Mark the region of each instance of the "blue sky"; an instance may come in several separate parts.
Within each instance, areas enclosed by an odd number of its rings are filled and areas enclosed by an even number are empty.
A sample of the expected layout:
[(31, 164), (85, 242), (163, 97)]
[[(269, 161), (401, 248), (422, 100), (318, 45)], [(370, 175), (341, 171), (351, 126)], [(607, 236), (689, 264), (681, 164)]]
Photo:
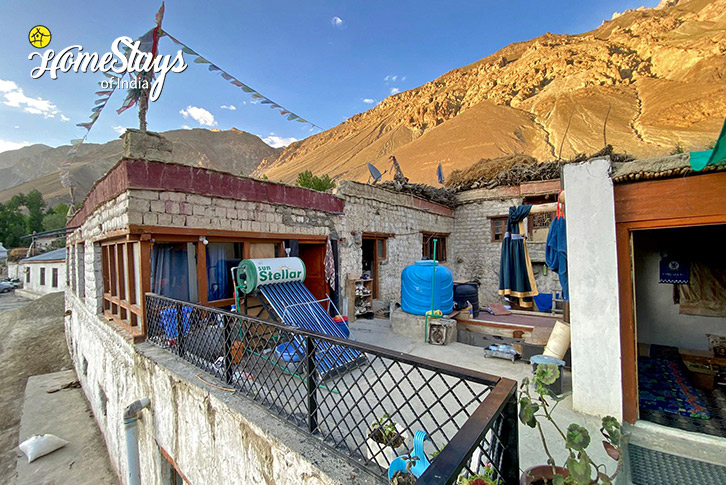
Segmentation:
[[(396, 92), (414, 88), (452, 69), (472, 63), (513, 42), (530, 39), (545, 33), (578, 33), (595, 28), (614, 13), (631, 8), (656, 6), (658, 0), (617, 0), (593, 2), (574, 0), (528, 1), (458, 0), (336, 1), (308, 0), (211, 1), (167, 0), (163, 29), (265, 96), (327, 130)], [(27, 57), (34, 49), (26, 39), (30, 28), (39, 24), (47, 26), (54, 36), (49, 47), (57, 51), (72, 44), (81, 44), (85, 51), (106, 53), (115, 37), (126, 35), (134, 39), (150, 29), (160, 3), (136, 0), (93, 2), (45, 0), (32, 2), (15, 0), (4, 3), (0, 27), (4, 42), (0, 52), (0, 152), (34, 142), (60, 146), (86, 133), (74, 124), (88, 121), (99, 81), (105, 78), (99, 73), (61, 73), (57, 79), (32, 79), (29, 71), (40, 63)], [(278, 112), (256, 103), (241, 91), (185, 56), (188, 67), (182, 74), (169, 73), (161, 98), (149, 107), (149, 130), (163, 131), (185, 127), (236, 128), (258, 135), (273, 145), (312, 135), (311, 126), (285, 120)], [(117, 130), (138, 125), (136, 109), (116, 115), (126, 93), (116, 92), (89, 135), (89, 142), (105, 142), (118, 136)], [(160, 54), (175, 54), (178, 48), (168, 39), (161, 39)]]

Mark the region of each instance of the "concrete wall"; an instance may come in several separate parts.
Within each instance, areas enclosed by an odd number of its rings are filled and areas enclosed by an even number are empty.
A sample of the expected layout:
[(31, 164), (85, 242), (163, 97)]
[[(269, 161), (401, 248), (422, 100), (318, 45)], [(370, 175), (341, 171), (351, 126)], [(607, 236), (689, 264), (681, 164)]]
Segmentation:
[[(19, 278), (23, 284), (23, 288), (27, 296), (40, 296), (50, 293), (64, 291), (66, 287), (66, 265), (65, 261), (47, 262), (40, 261), (32, 263), (19, 263), (18, 268)], [(58, 271), (57, 286), (53, 287), (53, 272), (54, 268)], [(41, 276), (40, 278), (41, 269), (45, 270), (45, 280), (41, 286)], [(26, 272), (30, 272), (30, 281), (26, 283)]]
[[(423, 257), (423, 238), (422, 231), (430, 232), (453, 233), (454, 219), (451, 215), (435, 213), (436, 207), (415, 207), (412, 196), (394, 192), (350, 181), (344, 181), (338, 184), (335, 193), (345, 200), (345, 215), (342, 219), (340, 236), (346, 240), (339, 245), (341, 268), (341, 284), (348, 278), (360, 278), (362, 271), (362, 251), (359, 236), (352, 234), (367, 232), (396, 234), (387, 240), (387, 259), (381, 263), (379, 270), (379, 300), (388, 301), (400, 301), (400, 276), (404, 268)], [(450, 267), (450, 262), (454, 257), (454, 245), (447, 242), (447, 262), (443, 264)], [(445, 212), (453, 215), (453, 211), (444, 210)]]
[[(127, 464), (122, 416), (124, 407), (138, 398), (150, 397), (151, 407), (141, 413), (139, 424), (139, 447), (142, 484), (168, 483), (169, 467), (161, 454), (160, 448), (171, 456), (180, 472), (192, 483), (209, 483), (328, 484), (345, 482), (356, 470), (341, 458), (325, 452), (315, 441), (291, 426), (267, 414), (265, 410), (242, 397), (202, 385), (194, 376), (199, 373), (197, 369), (167, 352), (147, 344), (134, 345), (131, 338), (122, 328), (101, 318), (69, 290), (66, 294), (66, 307), (72, 314), (66, 318), (66, 336), (75, 367), (87, 398), (106, 442), (112, 464), (122, 478), (122, 483), (127, 483)], [(360, 483), (371, 483), (370, 479), (359, 477)]]
[(601, 159), (582, 163), (565, 165), (563, 171), (566, 196), (566, 208), (571, 331), (573, 407), (578, 411), (598, 415), (609, 414), (622, 419), (622, 383), (618, 278), (613, 185), (609, 176), (610, 161)]
[(726, 335), (726, 318), (710, 317), (681, 314), (678, 305), (673, 302), (673, 284), (659, 284), (660, 249), (684, 248), (683, 254), (697, 255), (698, 249), (704, 241), (715, 241), (722, 240), (724, 234), (716, 234), (715, 228), (706, 228), (650, 231), (639, 231), (634, 234), (635, 286), (638, 343), (658, 344), (700, 350), (708, 350), (708, 342), (706, 334)]

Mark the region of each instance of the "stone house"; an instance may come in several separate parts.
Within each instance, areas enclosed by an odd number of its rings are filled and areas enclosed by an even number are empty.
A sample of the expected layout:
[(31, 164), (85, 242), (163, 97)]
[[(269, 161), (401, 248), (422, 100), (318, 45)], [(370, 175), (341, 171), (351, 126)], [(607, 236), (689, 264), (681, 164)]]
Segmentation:
[[(66, 335), (76, 370), (106, 441), (113, 464), (123, 478), (133, 471), (124, 444), (123, 408), (143, 396), (151, 398), (152, 410), (139, 425), (138, 447), (142, 483), (159, 483), (176, 474), (194, 483), (256, 483), (274, 478), (276, 483), (297, 483), (314, 476), (314, 483), (333, 483), (351, 475), (351, 465), (341, 458), (326, 457), (297, 430), (289, 428), (217, 390), (201, 389), (191, 372), (165, 352), (145, 342), (149, 323), (148, 295), (156, 294), (179, 301), (196, 303), (206, 316), (235, 303), (228, 273), (241, 259), (283, 256), (287, 251), (302, 258), (307, 269), (306, 285), (318, 299), (328, 294), (339, 306), (348, 297), (346, 281), (360, 277), (371, 260), (376, 264), (377, 298), (382, 301), (398, 299), (401, 269), (424, 255), (431, 236), (455, 239), (455, 210), (410, 195), (393, 193), (354, 182), (341, 183), (333, 194), (329, 194), (172, 163), (170, 145), (163, 138), (130, 130), (124, 135), (125, 157), (96, 183), (67, 226), (76, 228), (67, 235), (68, 273)], [(328, 239), (333, 250), (337, 280), (331, 287), (325, 280), (324, 261)], [(449, 243), (441, 255), (450, 260), (458, 251)], [(514, 386), (507, 382), (506, 400), (513, 395)]]
[(22, 289), (16, 290), (18, 294), (30, 298), (35, 299), (49, 293), (64, 291), (66, 287), (66, 248), (60, 248), (27, 258), (22, 259), (16, 264), (18, 265), (17, 274), (23, 285)]

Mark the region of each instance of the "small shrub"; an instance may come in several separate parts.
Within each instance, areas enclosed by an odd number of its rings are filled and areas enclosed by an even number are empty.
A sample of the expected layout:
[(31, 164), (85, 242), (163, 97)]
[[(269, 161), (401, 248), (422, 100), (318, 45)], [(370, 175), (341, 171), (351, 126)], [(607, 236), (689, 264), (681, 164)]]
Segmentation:
[(316, 176), (309, 170), (298, 174), (296, 182), (297, 186), (303, 187), (323, 192), (327, 191), (335, 187), (335, 183), (327, 174), (322, 176)]

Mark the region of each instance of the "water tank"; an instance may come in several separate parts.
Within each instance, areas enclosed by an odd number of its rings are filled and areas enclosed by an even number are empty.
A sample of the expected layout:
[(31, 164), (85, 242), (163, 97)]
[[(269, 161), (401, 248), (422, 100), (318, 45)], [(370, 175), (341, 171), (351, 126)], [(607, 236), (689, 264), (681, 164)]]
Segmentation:
[[(421, 260), (403, 269), (401, 277), (401, 308), (408, 313), (418, 315), (423, 315), (432, 308), (432, 282), (434, 274), (434, 262), (430, 260)], [(451, 271), (446, 267), (437, 262), (435, 269), (434, 298), (433, 296), (434, 310), (439, 310), (445, 315), (453, 311), (453, 277)]]

